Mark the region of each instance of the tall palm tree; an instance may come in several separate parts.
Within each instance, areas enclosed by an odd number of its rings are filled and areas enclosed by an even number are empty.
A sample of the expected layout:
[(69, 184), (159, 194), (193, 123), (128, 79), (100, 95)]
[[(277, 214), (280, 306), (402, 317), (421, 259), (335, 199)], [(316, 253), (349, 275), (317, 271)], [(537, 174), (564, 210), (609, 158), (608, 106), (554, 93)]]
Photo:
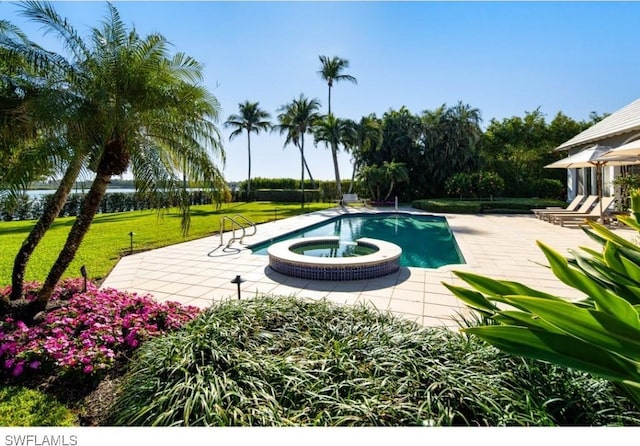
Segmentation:
[(251, 141), (250, 136), (252, 132), (258, 134), (271, 128), (270, 115), (269, 113), (259, 108), (259, 102), (252, 102), (246, 101), (239, 104), (239, 114), (234, 114), (230, 115), (225, 123), (225, 127), (233, 127), (236, 129), (229, 135), (229, 140), (231, 140), (246, 130), (247, 134), (248, 160), (247, 195), (249, 198), (251, 191)]
[(322, 78), (328, 83), (328, 115), (331, 115), (331, 92), (334, 82), (347, 81), (357, 84), (356, 78), (350, 75), (341, 73), (343, 70), (349, 67), (349, 61), (336, 56), (330, 58), (322, 55), (319, 57), (321, 64), (321, 68), (318, 72)]
[[(214, 193), (222, 193), (226, 185), (214, 159), (224, 162), (224, 153), (216, 126), (219, 110), (218, 101), (201, 85), (203, 68), (198, 62), (182, 53), (170, 55), (169, 44), (163, 36), (154, 33), (142, 39), (133, 29), (128, 30), (115, 7), (107, 3), (108, 13), (100, 27), (90, 29), (90, 39), (83, 40), (68, 22), (59, 16), (49, 3), (31, 2), (22, 5), (22, 14), (42, 26), (47, 31), (58, 35), (70, 56), (46, 52), (33, 45), (24, 45), (19, 48), (25, 56), (37, 60), (37, 54), (48, 55), (49, 73), (43, 82), (47, 82), (55, 75), (67, 94), (66, 111), (60, 110), (62, 116), (71, 116), (59, 123), (60, 132), (71, 151), (63, 182), (73, 177), (76, 166), (87, 166), (95, 176), (64, 246), (49, 273), (34, 305), (45, 306), (56, 284), (72, 260), (92, 222), (112, 176), (121, 175), (130, 170), (134, 176), (136, 187), (140, 193), (151, 193), (163, 190), (181, 197), (181, 171), (186, 171), (190, 179)], [(188, 201), (179, 201), (183, 219), (183, 231), (188, 230)], [(61, 193), (56, 199), (67, 198)]]
[(352, 135), (354, 128), (350, 125), (349, 121), (338, 118), (331, 114), (323, 117), (316, 122), (313, 127), (313, 132), (316, 146), (318, 142), (323, 142), (331, 148), (332, 157), (336, 182), (338, 196), (342, 195), (341, 181), (337, 156), (340, 144), (348, 145), (350, 141), (354, 139)]
[(304, 137), (305, 133), (309, 132), (314, 124), (320, 117), (318, 111), (320, 107), (320, 102), (316, 99), (310, 99), (301, 94), (298, 98), (289, 103), (278, 108), (278, 118), (279, 124), (273, 127), (282, 135), (286, 133), (285, 146), (291, 143), (298, 147), (301, 155), (301, 185), (302, 197), (301, 202), (304, 207), (304, 176), (305, 168), (309, 171), (304, 154)]

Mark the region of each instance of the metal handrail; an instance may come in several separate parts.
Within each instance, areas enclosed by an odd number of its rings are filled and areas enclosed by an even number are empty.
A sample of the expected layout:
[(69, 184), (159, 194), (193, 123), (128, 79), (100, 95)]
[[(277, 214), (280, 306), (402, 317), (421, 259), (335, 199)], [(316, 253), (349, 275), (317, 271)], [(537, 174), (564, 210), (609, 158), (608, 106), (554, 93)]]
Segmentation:
[[(232, 237), (227, 244), (227, 247), (231, 245), (234, 241), (238, 240), (242, 240), (245, 235), (245, 231), (244, 227), (232, 218), (227, 216), (223, 216), (221, 221), (220, 228), (220, 247), (223, 243), (223, 237), (225, 226), (225, 221), (230, 221), (231, 225), (231, 229), (233, 233)], [(242, 237), (236, 237), (236, 225), (238, 229), (242, 230)]]
[[(228, 247), (235, 241), (239, 240), (240, 244), (246, 235), (247, 237), (246, 228), (249, 227), (253, 227), (253, 232), (247, 236), (255, 235), (257, 231), (256, 225), (245, 217), (239, 214), (235, 214), (233, 218), (228, 216), (223, 216), (221, 221), (220, 228), (220, 247), (223, 243), (223, 237), (225, 226), (225, 221), (230, 221), (231, 225), (231, 229), (233, 233), (232, 238), (228, 241), (227, 246)], [(239, 218), (249, 224), (249, 226), (244, 226), (234, 218)], [(242, 230), (242, 235), (239, 237), (236, 236), (236, 229)]]
[(234, 218), (238, 218), (242, 220), (247, 223), (248, 223), (249, 226), (253, 228), (253, 232), (252, 233), (247, 235), (247, 236), (251, 236), (256, 234), (257, 230), (257, 225), (245, 217), (239, 214), (235, 214), (234, 217)]

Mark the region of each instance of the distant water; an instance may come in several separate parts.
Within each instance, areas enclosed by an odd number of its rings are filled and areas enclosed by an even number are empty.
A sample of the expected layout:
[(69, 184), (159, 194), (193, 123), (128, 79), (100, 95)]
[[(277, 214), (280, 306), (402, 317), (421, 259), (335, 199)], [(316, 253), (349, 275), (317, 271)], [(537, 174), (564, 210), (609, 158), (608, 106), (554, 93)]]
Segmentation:
[[(30, 198), (38, 197), (44, 195), (49, 195), (55, 193), (55, 189), (43, 189), (41, 190), (27, 190), (26, 193)], [(112, 189), (107, 189), (107, 193), (133, 193), (137, 191), (132, 188), (110, 188)], [(80, 188), (76, 189), (76, 188), (72, 189), (71, 194), (76, 194), (74, 193), (82, 194), (86, 194), (89, 190), (88, 186), (84, 190)], [(196, 188), (190, 188), (189, 191), (196, 191), (201, 190)]]
[[(41, 190), (29, 190), (25, 192), (31, 198), (38, 197), (44, 195), (49, 195), (55, 193), (55, 189), (45, 189)], [(132, 193), (136, 190), (132, 188), (114, 188), (112, 189), (107, 189), (107, 193)], [(80, 194), (88, 192), (89, 188), (85, 188), (83, 191), (81, 188), (76, 189), (74, 188), (70, 193), (78, 193)]]

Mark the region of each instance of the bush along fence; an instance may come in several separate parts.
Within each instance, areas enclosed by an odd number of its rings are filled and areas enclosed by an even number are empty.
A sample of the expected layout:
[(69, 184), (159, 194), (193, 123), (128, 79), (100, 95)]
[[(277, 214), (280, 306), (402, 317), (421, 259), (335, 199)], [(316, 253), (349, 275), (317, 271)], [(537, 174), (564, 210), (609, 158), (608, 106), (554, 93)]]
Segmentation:
[(505, 198), (497, 198), (492, 200), (472, 199), (465, 200), (455, 199), (425, 199), (412, 201), (412, 207), (429, 212), (446, 213), (475, 214), (486, 213), (499, 214), (528, 214), (532, 213), (531, 209), (536, 208), (543, 208), (549, 206), (562, 206), (567, 204), (561, 200), (547, 199)]
[[(99, 213), (113, 213), (162, 208), (175, 206), (177, 203), (171, 200), (166, 193), (153, 198), (133, 192), (109, 192), (103, 199), (100, 206)], [(40, 217), (49, 200), (53, 199), (51, 195), (43, 195), (36, 197), (30, 197), (25, 194), (16, 198), (0, 195), (0, 220), (7, 221), (36, 219)], [(65, 204), (58, 217), (78, 216), (79, 211), (84, 195), (75, 193), (69, 195)], [(204, 191), (189, 191), (191, 205), (204, 205), (213, 203), (212, 197)]]
[[(266, 201), (299, 202), (301, 199), (300, 181), (292, 178), (268, 178), (258, 177), (251, 180), (251, 197), (246, 197), (246, 181), (242, 181), (238, 183), (238, 188), (235, 193), (234, 200), (239, 201)], [(324, 202), (338, 201), (341, 198), (335, 181), (327, 180), (316, 180), (312, 182), (307, 179), (305, 183), (305, 202), (315, 201)], [(347, 193), (350, 189), (354, 192), (363, 197), (368, 195), (368, 191), (359, 183), (354, 183), (352, 188), (350, 180), (341, 180), (342, 193)]]

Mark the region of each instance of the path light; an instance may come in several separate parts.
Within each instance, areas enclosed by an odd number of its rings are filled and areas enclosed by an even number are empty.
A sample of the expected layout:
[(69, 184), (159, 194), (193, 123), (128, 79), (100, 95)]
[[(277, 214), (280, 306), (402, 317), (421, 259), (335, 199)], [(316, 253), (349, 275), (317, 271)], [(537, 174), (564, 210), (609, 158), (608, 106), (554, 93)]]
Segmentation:
[(277, 221), (277, 214), (278, 208), (275, 208), (274, 211), (274, 220)]
[(87, 290), (87, 273), (85, 265), (82, 265), (80, 269), (81, 274), (84, 280), (83, 291), (84, 292), (88, 291)]
[(133, 231), (132, 231), (127, 234), (130, 236), (130, 254), (132, 254), (133, 250), (133, 238), (135, 234)]
[(244, 283), (245, 281), (246, 280), (242, 279), (240, 275), (236, 275), (236, 276), (231, 282), (231, 283), (237, 284), (238, 300), (240, 300), (241, 294), (240, 287), (241, 283)]

